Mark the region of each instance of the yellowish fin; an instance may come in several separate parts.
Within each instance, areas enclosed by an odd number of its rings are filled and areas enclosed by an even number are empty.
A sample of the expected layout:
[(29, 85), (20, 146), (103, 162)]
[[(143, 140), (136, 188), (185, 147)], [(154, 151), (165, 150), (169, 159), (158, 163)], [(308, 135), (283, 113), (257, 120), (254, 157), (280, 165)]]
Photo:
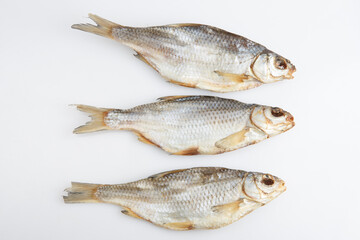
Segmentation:
[(189, 169), (176, 169), (178, 170), (173, 170), (160, 173), (150, 176), (149, 178), (156, 179), (158, 179), (166, 176), (172, 174), (182, 172), (187, 170)]
[(162, 101), (171, 100), (182, 99), (180, 98), (191, 97), (188, 95), (180, 95), (176, 96), (167, 96), (158, 98), (157, 100)]
[(96, 26), (91, 24), (75, 24), (71, 26), (74, 29), (82, 30), (83, 31), (92, 33), (105, 37), (113, 39), (112, 33), (112, 29), (115, 28), (119, 28), (124, 27), (120, 25), (107, 20), (93, 14), (88, 14), (89, 18), (94, 21), (97, 25)]
[(202, 26), (201, 24), (191, 23), (181, 23), (177, 24), (170, 24), (165, 26), (172, 27), (180, 27), (178, 28), (185, 27), (197, 27)]
[(93, 132), (103, 130), (110, 129), (104, 122), (104, 118), (107, 114), (110, 109), (91, 107), (93, 106), (81, 105), (76, 105), (78, 110), (88, 113), (90, 113), (90, 115), (89, 115), (92, 119), (91, 121), (86, 123), (86, 124), (75, 129), (75, 130), (72, 132), (77, 134), (84, 133)]
[(164, 227), (174, 230), (182, 231), (189, 230), (193, 229), (194, 227), (192, 222), (188, 221), (189, 222), (181, 222), (167, 223), (163, 225)]
[(140, 219), (144, 219), (130, 209), (128, 208), (123, 207), (126, 209), (121, 211), (121, 212), (126, 215), (129, 216)]
[(152, 145), (159, 147), (160, 147), (160, 146), (144, 136), (143, 134), (137, 131), (133, 130), (134, 133), (138, 136), (138, 140), (142, 142), (147, 144)]
[(135, 53), (137, 54), (134, 54), (135, 57), (147, 64), (151, 67), (156, 71), (159, 72), (159, 71), (155, 64), (150, 62), (149, 60), (144, 57), (141, 53), (137, 52)]
[(239, 132), (237, 132), (227, 137), (220, 140), (215, 143), (216, 147), (222, 148), (224, 149), (231, 148), (246, 140), (246, 135), (245, 135), (249, 130), (249, 128), (246, 128)]
[(195, 155), (199, 154), (198, 147), (192, 147), (184, 150), (182, 150), (178, 152), (172, 153), (174, 155)]
[(227, 204), (219, 205), (212, 207), (213, 212), (218, 213), (225, 213), (232, 214), (238, 211), (240, 207), (240, 204), (244, 201), (243, 199), (239, 199), (239, 200)]
[(73, 182), (72, 182), (72, 187), (65, 190), (68, 194), (67, 196), (63, 196), (64, 202), (67, 203), (92, 203), (101, 202), (96, 198), (95, 193), (100, 185), (96, 184), (81, 183)]
[(254, 79), (250, 76), (245, 74), (241, 74), (225, 73), (217, 71), (214, 72), (220, 76), (221, 76), (225, 79), (233, 82), (242, 83), (247, 80), (252, 80)]
[[(193, 88), (196, 88), (196, 84), (192, 83), (181, 82), (170, 79), (168, 79), (169, 82), (175, 84), (182, 86)], [(163, 77), (167, 78), (164, 76), (163, 76)]]
[(267, 138), (268, 136), (262, 131), (258, 129), (250, 127), (246, 127), (241, 131), (235, 133), (224, 138), (220, 140), (215, 143), (215, 146), (222, 149), (231, 150), (241, 147), (244, 147), (258, 142)]

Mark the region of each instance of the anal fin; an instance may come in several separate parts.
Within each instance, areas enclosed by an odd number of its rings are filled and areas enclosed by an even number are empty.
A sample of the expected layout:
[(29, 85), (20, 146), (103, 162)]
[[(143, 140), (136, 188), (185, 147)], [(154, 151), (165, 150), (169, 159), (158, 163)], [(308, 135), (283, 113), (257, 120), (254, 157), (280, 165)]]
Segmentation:
[(192, 222), (189, 221), (185, 222), (179, 222), (167, 223), (162, 226), (173, 230), (175, 230), (182, 231), (194, 229), (194, 226)]
[(168, 79), (169, 82), (175, 84), (186, 87), (195, 88), (196, 88), (196, 84), (187, 83), (183, 82), (176, 81), (171, 79)]
[(171, 154), (176, 155), (195, 155), (199, 154), (198, 147), (193, 147), (183, 150), (173, 153)]
[(144, 219), (130, 209), (128, 208), (126, 208), (120, 212), (124, 213), (123, 214), (136, 218), (140, 219)]
[(149, 62), (141, 53), (137, 52), (135, 53), (137, 54), (134, 54), (135, 57), (147, 64), (152, 67), (155, 71), (159, 72), (159, 71), (155, 65), (155, 64)]
[(142, 134), (140, 132), (134, 131), (133, 132), (138, 136), (138, 140), (142, 142), (147, 144), (152, 145), (159, 147), (160, 146), (156, 144), (147, 138)]

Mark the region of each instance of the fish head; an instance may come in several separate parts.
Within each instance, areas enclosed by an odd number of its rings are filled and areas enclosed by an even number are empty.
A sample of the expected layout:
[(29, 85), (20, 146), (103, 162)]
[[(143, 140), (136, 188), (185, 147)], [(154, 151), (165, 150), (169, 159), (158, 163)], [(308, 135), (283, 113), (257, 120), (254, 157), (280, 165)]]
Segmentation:
[(264, 132), (270, 137), (284, 132), (290, 129), (295, 126), (294, 118), (290, 113), (285, 111), (282, 109), (277, 107), (263, 106), (257, 106), (252, 110), (250, 118), (251, 123)]
[(254, 61), (251, 65), (251, 70), (254, 76), (260, 81), (264, 83), (270, 83), (282, 80), (295, 78), (291, 75), (296, 71), (296, 67), (287, 59), (277, 54), (267, 50), (256, 57)]
[(281, 179), (277, 177), (270, 174), (259, 173), (255, 172), (249, 172), (246, 176), (245, 180), (243, 181), (242, 190), (245, 196), (251, 200), (265, 204), (269, 202), (278, 196), (286, 190), (285, 182)]

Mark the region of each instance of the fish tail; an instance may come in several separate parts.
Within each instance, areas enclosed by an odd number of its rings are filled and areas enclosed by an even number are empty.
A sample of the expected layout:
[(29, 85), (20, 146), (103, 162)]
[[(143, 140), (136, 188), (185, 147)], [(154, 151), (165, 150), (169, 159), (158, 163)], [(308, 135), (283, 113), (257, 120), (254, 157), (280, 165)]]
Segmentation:
[(113, 39), (112, 30), (114, 28), (120, 28), (124, 26), (112, 22), (93, 14), (88, 14), (89, 18), (94, 21), (97, 25), (87, 24), (75, 24), (71, 26), (74, 29), (82, 30), (83, 31), (92, 33), (105, 37)]
[(67, 203), (93, 203), (100, 202), (95, 195), (96, 192), (99, 186), (102, 186), (98, 184), (80, 183), (76, 182), (72, 182), (72, 186), (64, 190), (67, 192), (67, 196), (63, 196), (64, 202)]
[(81, 105), (75, 105), (78, 110), (91, 114), (89, 116), (93, 119), (85, 124), (77, 128), (72, 132), (77, 134), (84, 133), (93, 132), (102, 130), (111, 129), (105, 124), (104, 119), (107, 115), (110, 110), (110, 109), (91, 107), (93, 106)]

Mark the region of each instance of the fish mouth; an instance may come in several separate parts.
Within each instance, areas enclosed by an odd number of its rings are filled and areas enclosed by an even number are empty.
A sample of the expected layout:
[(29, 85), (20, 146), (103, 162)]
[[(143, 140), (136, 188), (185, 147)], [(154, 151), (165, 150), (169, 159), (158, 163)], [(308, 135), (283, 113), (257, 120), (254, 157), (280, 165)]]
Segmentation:
[(291, 129), (295, 126), (295, 122), (288, 122), (290, 123), (286, 124), (286, 129), (282, 132), (285, 132)]
[(286, 121), (294, 123), (294, 117), (289, 113), (287, 113)]
[(286, 191), (287, 189), (286, 185), (285, 187), (285, 183), (282, 179), (280, 185), (280, 186), (278, 190), (280, 193), (281, 191), (281, 193)]
[(274, 192), (275, 196), (273, 197), (275, 198), (287, 190), (287, 186), (286, 188), (285, 183), (283, 180), (280, 180), (279, 186), (277, 188)]
[(287, 112), (286, 111), (287, 117), (286, 115), (286, 120), (288, 128), (287, 130), (288, 130), (294, 127), (295, 125), (295, 123), (293, 115)]
[(288, 122), (281, 125), (278, 135), (280, 133), (288, 132), (287, 131), (291, 129), (295, 126), (295, 122)]
[(295, 65), (291, 65), (291, 67), (290, 67), (288, 72), (285, 77), (285, 79), (289, 79), (289, 80), (294, 78), (293, 74), (296, 72), (296, 68)]

